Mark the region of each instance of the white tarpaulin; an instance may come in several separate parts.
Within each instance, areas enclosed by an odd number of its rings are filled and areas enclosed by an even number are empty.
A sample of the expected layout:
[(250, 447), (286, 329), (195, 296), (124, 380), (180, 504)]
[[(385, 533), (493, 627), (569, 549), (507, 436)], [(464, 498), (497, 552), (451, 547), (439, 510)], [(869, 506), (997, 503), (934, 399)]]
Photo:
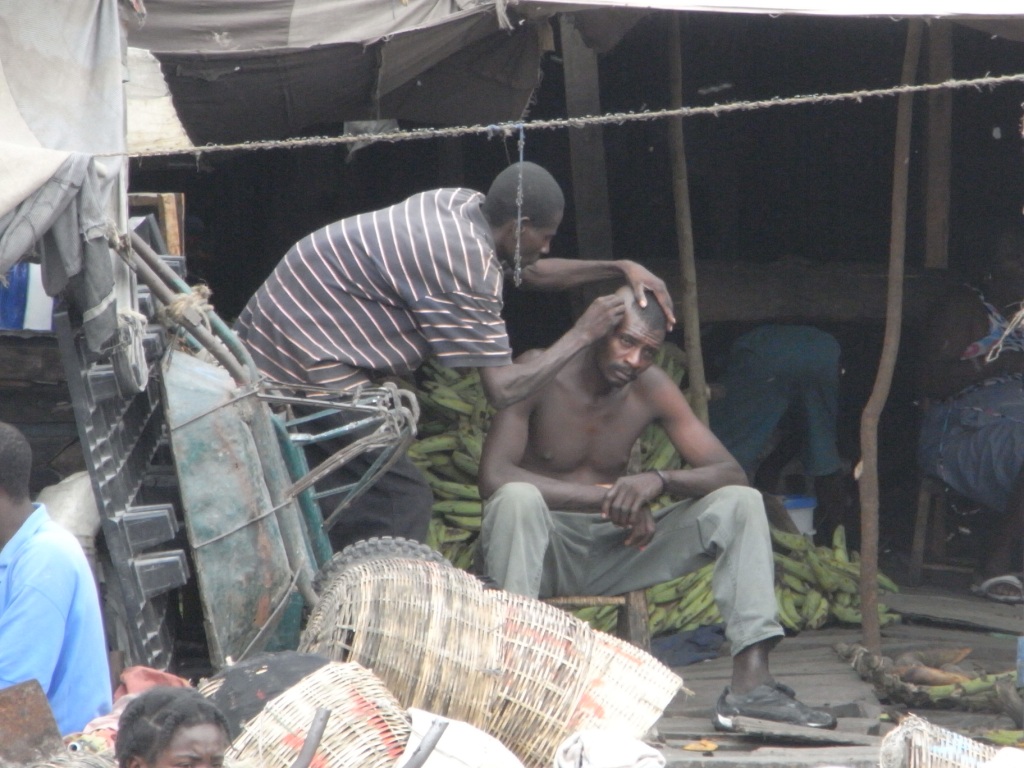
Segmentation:
[(117, 216), (122, 158), (97, 159), (94, 155), (124, 152), (125, 115), (121, 73), (120, 32), (116, 0), (81, 0), (72, 4), (61, 0), (5, 3), (0, 19), (0, 275), (30, 254), (41, 262), (43, 283), (49, 296), (65, 291), (82, 312), (89, 344), (95, 350), (110, 338), (115, 328), (114, 273), (106, 233)]
[(291, 138), (308, 132), (313, 126), (336, 125), (349, 121), (389, 118), (436, 124), (492, 123), (521, 116), (539, 80), (540, 59), (548, 34), (546, 21), (504, 29), (493, 0), (411, 0), (383, 3), (377, 0), (149, 0), (144, 24), (128, 31), (128, 45), (149, 52), (154, 58), (129, 57), (130, 82), (151, 77), (158, 64), (177, 117), (189, 138), (162, 135), (163, 129), (178, 130), (166, 112), (147, 114), (160, 103), (129, 90), (132, 149), (156, 149)]
[(407, 0), (382, 2), (378, 0), (148, 0), (146, 18), (140, 27), (130, 33), (130, 44), (159, 53), (230, 53), (308, 48), (324, 45), (351, 43), (369, 45), (394, 35), (420, 29), (442, 26), (460, 19), (485, 13), (493, 15), (494, 0)]
[[(552, 41), (548, 19), (559, 12), (586, 10), (579, 20), (598, 22), (603, 9), (643, 11), (658, 10), (895, 17), (952, 17), (993, 34), (1024, 41), (1024, 4), (1003, 0), (715, 0), (588, 0), (394, 0), (148, 0), (145, 24), (129, 33), (128, 44), (150, 52), (153, 57), (130, 56), (129, 125), (132, 150), (186, 149), (191, 146), (286, 139), (350, 121), (395, 119), (437, 126), (487, 124), (520, 119), (539, 80), (540, 57)], [(157, 85), (163, 79), (163, 92), (146, 87), (147, 96), (131, 89), (137, 79)]]

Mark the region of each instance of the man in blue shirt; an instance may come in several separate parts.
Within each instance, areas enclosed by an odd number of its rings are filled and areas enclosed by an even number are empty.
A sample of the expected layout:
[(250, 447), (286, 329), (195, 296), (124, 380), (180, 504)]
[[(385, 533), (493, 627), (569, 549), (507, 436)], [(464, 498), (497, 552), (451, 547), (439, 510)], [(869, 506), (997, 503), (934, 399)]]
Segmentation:
[(74, 536), (51, 520), (44, 506), (30, 502), (31, 449), (25, 437), (13, 426), (0, 422), (0, 689), (35, 678), (45, 692), (62, 736), (79, 731), (92, 719), (111, 710), (111, 684), (106, 645), (95, 581), (82, 549)]

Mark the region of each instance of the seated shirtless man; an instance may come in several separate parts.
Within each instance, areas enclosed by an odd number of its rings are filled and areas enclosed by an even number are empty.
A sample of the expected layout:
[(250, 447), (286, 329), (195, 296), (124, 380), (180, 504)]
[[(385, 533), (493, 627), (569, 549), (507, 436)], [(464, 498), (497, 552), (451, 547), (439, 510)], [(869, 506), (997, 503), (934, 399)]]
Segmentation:
[[(580, 594), (619, 594), (676, 578), (714, 559), (713, 590), (733, 653), (733, 678), (717, 702), (714, 719), (717, 728), (729, 730), (739, 715), (825, 728), (836, 726), (832, 714), (799, 703), (792, 690), (771, 678), (768, 654), (784, 633), (776, 618), (772, 548), (761, 494), (748, 487), (744, 470), (693, 412), (675, 382), (651, 361), (665, 338), (665, 317), (653, 300), (643, 309), (624, 290), (619, 292), (627, 310), (618, 328), (573, 358), (540, 392), (495, 414), (485, 445), (480, 470), (480, 491), (486, 499), (481, 542), (486, 573), (508, 591), (534, 597)], [(651, 422), (661, 424), (689, 468), (672, 471), (624, 475), (633, 443)], [(682, 500), (652, 514), (649, 504), (665, 491)]]

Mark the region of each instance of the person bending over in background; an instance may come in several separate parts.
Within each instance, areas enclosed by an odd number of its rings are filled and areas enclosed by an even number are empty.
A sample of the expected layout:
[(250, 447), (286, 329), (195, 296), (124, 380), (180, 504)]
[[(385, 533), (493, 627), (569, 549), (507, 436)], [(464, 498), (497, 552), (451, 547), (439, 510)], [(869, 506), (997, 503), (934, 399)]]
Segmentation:
[[(496, 413), (487, 436), (480, 465), (480, 492), (485, 497), (481, 541), (485, 572), (506, 590), (531, 597), (619, 594), (670, 580), (714, 560), (713, 589), (733, 652), (733, 678), (716, 705), (714, 721), (717, 728), (729, 730), (739, 715), (827, 728), (837, 724), (832, 714), (802, 705), (791, 689), (773, 680), (768, 667), (769, 650), (784, 636), (777, 619), (772, 548), (762, 497), (747, 484), (742, 468), (694, 413), (671, 377), (651, 363), (666, 334), (666, 318), (655, 301), (640, 309), (627, 289), (618, 291), (628, 308), (619, 326), (567, 363), (551, 382), (531, 396)], [(624, 475), (633, 443), (651, 422), (660, 423), (689, 468), (671, 471)], [(682, 500), (652, 514), (650, 504), (665, 491)]]
[(107, 649), (96, 585), (92, 571), (77, 539), (50, 518), (44, 506), (30, 502), (29, 481), (32, 463), (31, 447), (25, 437), (14, 426), (0, 421), (0, 689), (33, 679), (38, 681), (46, 695), (62, 736), (79, 731), (92, 719), (110, 712), (112, 694)]
[(709, 408), (710, 427), (745, 470), (750, 480), (767, 492), (774, 492), (778, 477), (769, 477), (768, 464), (776, 464), (774, 452), (766, 458), (773, 437), (782, 423), (788, 427), (778, 451), (786, 461), (794, 454), (787, 447), (799, 448), (804, 473), (814, 478), (814, 493), (817, 498), (816, 523), (823, 539), (828, 541), (835, 526), (841, 524), (852, 530), (850, 539), (856, 539), (857, 522), (852, 503), (849, 477), (843, 473), (838, 447), (837, 424), (840, 375), (840, 346), (833, 336), (812, 326), (768, 324), (759, 326), (737, 338), (731, 346), (724, 376), (713, 388)]
[(1010, 602), (1024, 602), (1021, 576), (1010, 572), (1020, 568), (1024, 511), (1024, 325), (1010, 330), (1011, 319), (1021, 310), (1024, 293), (1024, 228), (1019, 226), (1002, 234), (987, 271), (977, 286), (958, 285), (934, 313), (928, 326), (919, 380), (924, 410), (917, 461), (924, 472), (940, 479), (957, 492), (987, 508), (993, 516), (991, 545), (983, 565), (983, 581), (978, 590), (987, 596)]
[[(605, 297), (596, 301), (551, 349), (513, 366), (505, 325), (501, 315), (503, 277), (516, 274), (519, 258), (525, 287), (555, 291), (598, 280), (623, 279), (641, 296), (647, 287), (671, 316), (671, 301), (663, 281), (635, 262), (545, 258), (563, 216), (564, 198), (556, 180), (539, 165), (527, 162), (509, 166), (496, 177), (486, 196), (468, 189), (452, 188), (423, 192), (389, 208), (344, 219), (316, 231), (294, 245), (242, 311), (235, 328), (262, 374), (285, 384), (312, 385), (330, 393), (352, 388), (381, 376), (411, 373), (431, 354), (447, 367), (479, 368), (486, 399), (497, 408), (518, 401), (539, 389), (573, 356), (613, 327), (622, 314), (622, 302)], [(424, 540), (434, 503), (429, 485), (405, 455), (363, 495), (354, 501), (330, 534), (335, 550), (363, 538), (392, 535)], [(368, 472), (376, 454), (358, 456), (341, 469), (342, 483), (356, 482)], [(320, 462), (344, 446), (334, 441), (310, 447), (311, 464)]]
[(224, 763), (224, 755), (230, 744), (228, 723), (217, 707), (194, 689), (161, 686), (147, 690), (128, 704), (119, 720), (115, 754), (119, 768), (220, 768)]

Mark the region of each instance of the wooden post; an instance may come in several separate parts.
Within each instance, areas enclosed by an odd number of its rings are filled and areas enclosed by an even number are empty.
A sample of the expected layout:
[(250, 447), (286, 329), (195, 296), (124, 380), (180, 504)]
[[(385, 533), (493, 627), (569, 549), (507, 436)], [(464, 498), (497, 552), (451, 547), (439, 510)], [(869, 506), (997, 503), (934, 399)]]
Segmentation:
[[(880, 653), (880, 626), (877, 612), (878, 532), (879, 495), (877, 457), (877, 433), (880, 416), (890, 391), (901, 335), (908, 182), (909, 169), (913, 95), (904, 93), (898, 97), (891, 207), (891, 230), (885, 330), (879, 367), (871, 394), (862, 415), (860, 434), (862, 471), (859, 480), (861, 507), (861, 569), (860, 592), (862, 617), (863, 645), (875, 653)], [(923, 22), (917, 19), (909, 21), (901, 84), (912, 84), (915, 80), (921, 45)]]
[[(948, 265), (948, 249), (950, 194), (952, 95), (950, 90), (930, 91), (927, 98), (927, 144), (925, 254), (925, 267), (946, 269)], [(951, 32), (951, 23), (943, 20), (931, 20), (928, 29), (928, 82), (943, 82), (951, 79), (953, 74)]]
[[(680, 272), (681, 294), (679, 298), (682, 310), (680, 319), (683, 325), (684, 347), (687, 357), (687, 371), (690, 403), (695, 413), (704, 423), (708, 424), (708, 391), (701, 349), (693, 234), (682, 118), (669, 118), (669, 143), (672, 166), (673, 186)], [(682, 63), (679, 18), (678, 12), (670, 12), (671, 20), (669, 27), (669, 67), (670, 108), (677, 109), (682, 106)]]
[[(581, 258), (611, 260), (613, 256), (611, 224), (602, 126), (597, 125), (569, 128), (570, 152), (578, 250)], [(564, 86), (568, 117), (577, 117), (601, 114), (597, 53), (587, 46), (575, 26), (572, 14), (559, 14), (564, 74)]]

